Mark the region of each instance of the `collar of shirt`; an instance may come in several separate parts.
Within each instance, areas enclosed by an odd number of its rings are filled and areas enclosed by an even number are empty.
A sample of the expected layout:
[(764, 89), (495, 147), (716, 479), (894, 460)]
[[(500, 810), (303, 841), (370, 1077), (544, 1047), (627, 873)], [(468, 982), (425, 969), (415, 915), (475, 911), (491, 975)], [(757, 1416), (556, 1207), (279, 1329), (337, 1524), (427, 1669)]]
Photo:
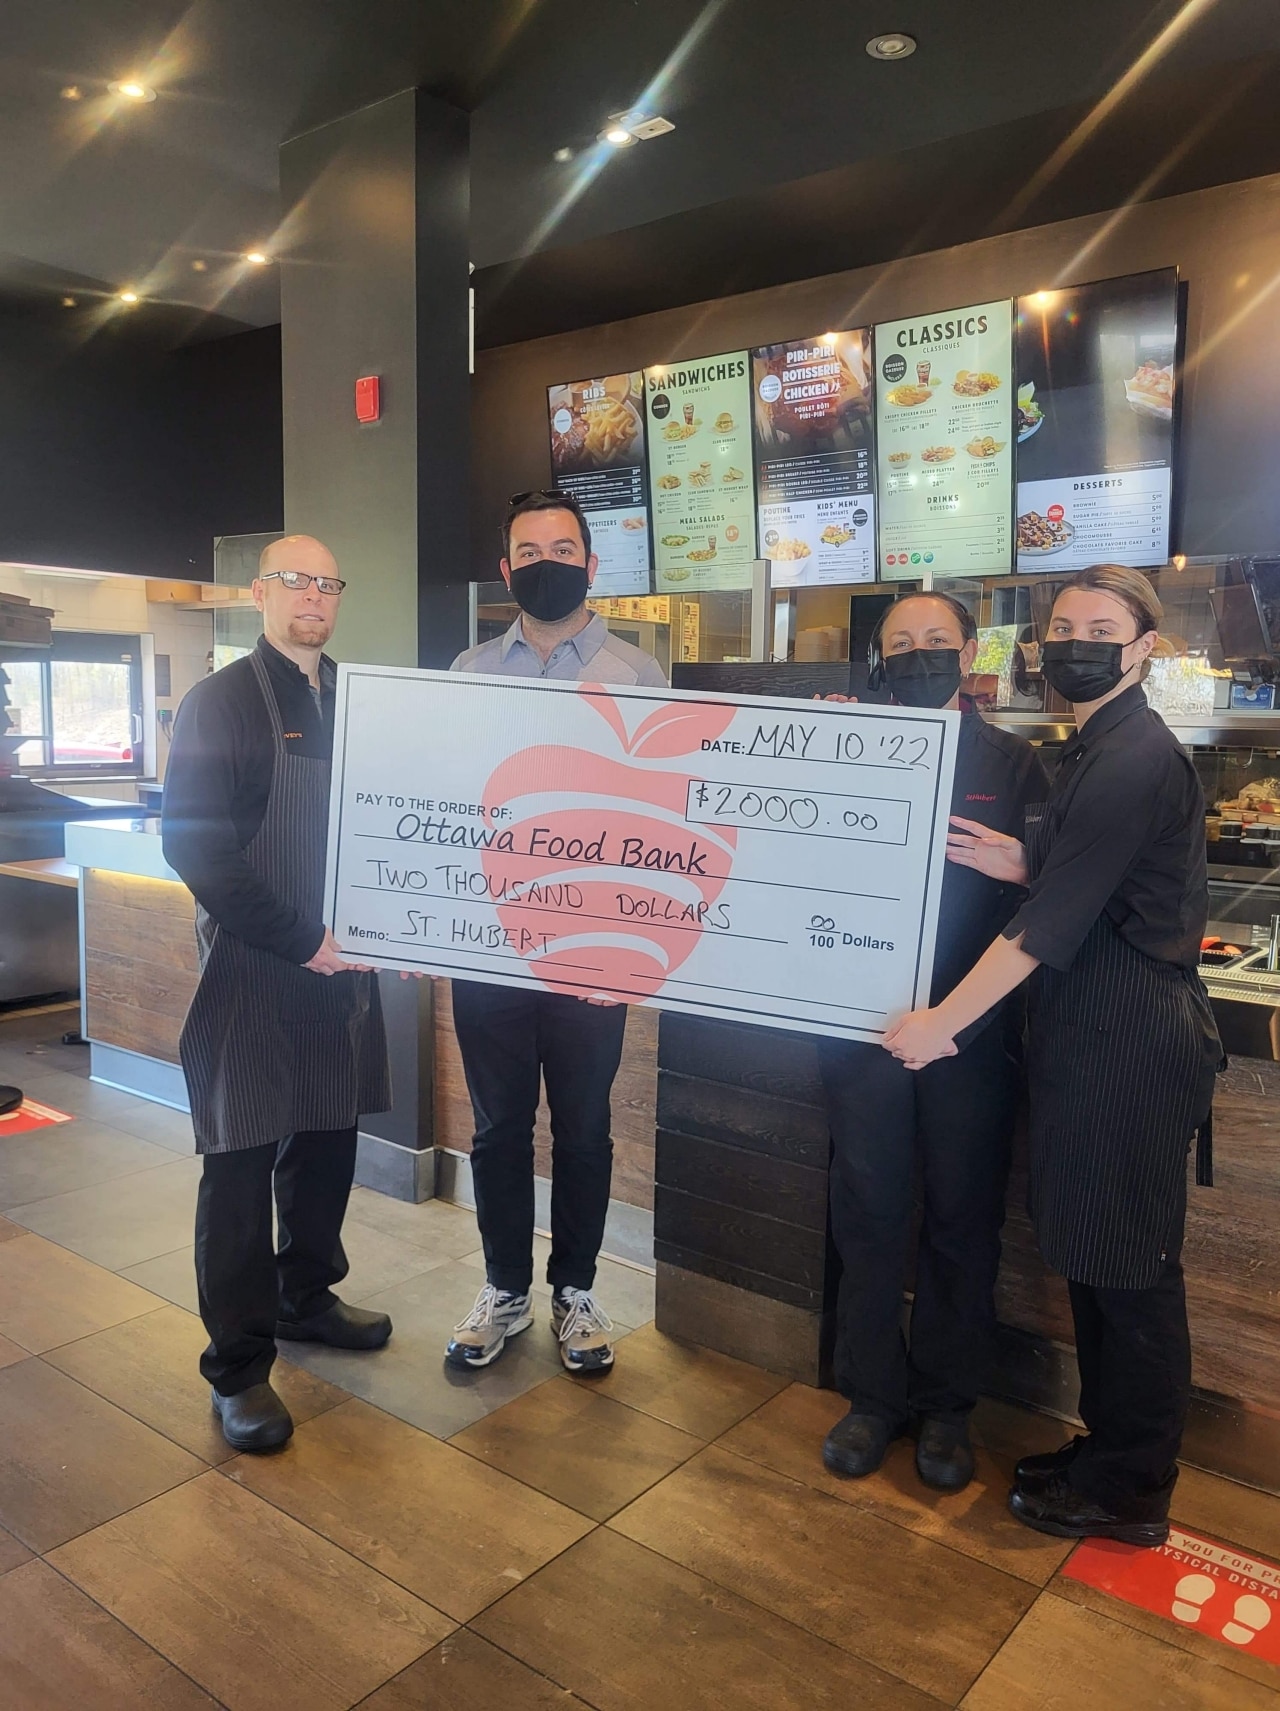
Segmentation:
[[(578, 632), (564, 642), (559, 643), (545, 663), (549, 664), (561, 647), (570, 646), (577, 652), (581, 664), (585, 666), (599, 650), (607, 638), (607, 627), (598, 614), (592, 614), (587, 624)], [(518, 645), (533, 653), (541, 661), (541, 657), (523, 635), (522, 617), (518, 617), (503, 636), (500, 653), (501, 659), (505, 662), (512, 649)]]
[[(310, 691), (311, 687), (309, 679), (297, 664), (268, 641), (265, 635), (258, 637), (257, 650), (263, 657), (270, 671), (286, 682), (296, 683), (298, 687), (305, 687)], [(319, 669), (320, 687), (322, 694), (332, 694), (336, 686), (336, 664), (329, 656), (321, 654)]]
[(1064, 752), (1064, 757), (1083, 751), (1105, 737), (1127, 718), (1149, 706), (1141, 683), (1132, 685), (1113, 700), (1100, 708), (1090, 717)]

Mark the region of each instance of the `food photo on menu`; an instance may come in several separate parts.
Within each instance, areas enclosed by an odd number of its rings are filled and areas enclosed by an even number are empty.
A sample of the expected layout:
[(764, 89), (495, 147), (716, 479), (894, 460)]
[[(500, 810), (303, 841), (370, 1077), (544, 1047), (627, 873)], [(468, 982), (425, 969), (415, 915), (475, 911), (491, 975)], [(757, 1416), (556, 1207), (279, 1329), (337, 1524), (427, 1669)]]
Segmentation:
[(773, 586), (856, 583), (875, 580), (875, 517), (872, 412), (871, 342), (869, 329), (854, 329), (766, 346), (752, 352), (753, 411), (757, 473), (760, 556), (771, 560)]
[(548, 390), (548, 415), (553, 485), (572, 495), (586, 512), (599, 565), (592, 592), (598, 597), (645, 595), (651, 588), (650, 520), (645, 485), (645, 417), (643, 372), (637, 371), (551, 386)]
[(1015, 326), (1017, 377), (1017, 550), (1019, 571), (1068, 572), (1095, 562), (1110, 561), (1137, 567), (1164, 565), (1170, 552), (1178, 334), (1178, 283), (1176, 269), (1168, 269), (1064, 289), (1043, 291), (1018, 299)]
[(657, 587), (660, 592), (684, 593), (749, 587), (756, 550), (756, 525), (750, 414), (751, 400), (749, 354), (742, 351), (647, 370), (646, 383), (651, 507)]

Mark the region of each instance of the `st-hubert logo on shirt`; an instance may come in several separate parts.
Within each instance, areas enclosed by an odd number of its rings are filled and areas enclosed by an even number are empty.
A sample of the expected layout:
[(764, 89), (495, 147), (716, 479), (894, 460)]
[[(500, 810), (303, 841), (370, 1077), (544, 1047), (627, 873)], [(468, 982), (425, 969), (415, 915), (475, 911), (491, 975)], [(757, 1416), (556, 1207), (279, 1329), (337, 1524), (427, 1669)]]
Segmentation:
[(287, 731), (283, 733), (285, 740), (301, 740), (303, 733), (295, 731)]

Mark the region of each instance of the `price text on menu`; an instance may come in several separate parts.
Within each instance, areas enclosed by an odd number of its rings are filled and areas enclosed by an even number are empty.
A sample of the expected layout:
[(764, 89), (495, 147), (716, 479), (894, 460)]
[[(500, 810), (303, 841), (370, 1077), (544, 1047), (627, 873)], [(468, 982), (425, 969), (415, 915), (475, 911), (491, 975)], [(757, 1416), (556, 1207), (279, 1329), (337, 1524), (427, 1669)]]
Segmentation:
[(1013, 566), (1014, 399), (1011, 301), (999, 301), (876, 325), (875, 349), (881, 576), (887, 580), (1009, 572)]
[(346, 952), (361, 963), (641, 1004), (848, 1038), (878, 1040), (894, 1018), (928, 998), (958, 721), (954, 713), (663, 692), (344, 665), (339, 674), (326, 890), (327, 920)]

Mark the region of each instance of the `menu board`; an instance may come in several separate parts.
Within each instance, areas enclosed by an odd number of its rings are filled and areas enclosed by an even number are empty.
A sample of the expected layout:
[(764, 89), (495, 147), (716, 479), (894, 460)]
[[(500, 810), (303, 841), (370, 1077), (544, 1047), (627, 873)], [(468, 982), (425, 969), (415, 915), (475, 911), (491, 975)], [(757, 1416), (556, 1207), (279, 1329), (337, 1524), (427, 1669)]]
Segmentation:
[(646, 371), (651, 501), (657, 589), (681, 593), (749, 587), (752, 562), (756, 555), (755, 512), (750, 431), (751, 394), (748, 352), (742, 351)]
[(598, 566), (593, 588), (602, 597), (648, 594), (650, 587), (651, 549), (644, 474), (645, 458), (644, 377), (638, 371), (553, 386), (548, 389), (548, 412), (554, 485), (575, 498), (587, 516)]
[(1176, 269), (1166, 269), (1063, 290), (1045, 291), (1018, 300), (1015, 333), (1018, 387), (1017, 563), (1019, 571), (1067, 572), (1106, 560), (1137, 567), (1165, 564), (1170, 547), (1178, 290)]
[(861, 583), (876, 579), (870, 330), (856, 329), (767, 346), (752, 352), (753, 410), (757, 472), (760, 554), (771, 561), (773, 586)]
[(999, 301), (878, 325), (875, 331), (880, 573), (885, 580), (915, 578), (930, 570), (937, 577), (1004, 573), (1013, 569), (1013, 440), (1012, 303)]

